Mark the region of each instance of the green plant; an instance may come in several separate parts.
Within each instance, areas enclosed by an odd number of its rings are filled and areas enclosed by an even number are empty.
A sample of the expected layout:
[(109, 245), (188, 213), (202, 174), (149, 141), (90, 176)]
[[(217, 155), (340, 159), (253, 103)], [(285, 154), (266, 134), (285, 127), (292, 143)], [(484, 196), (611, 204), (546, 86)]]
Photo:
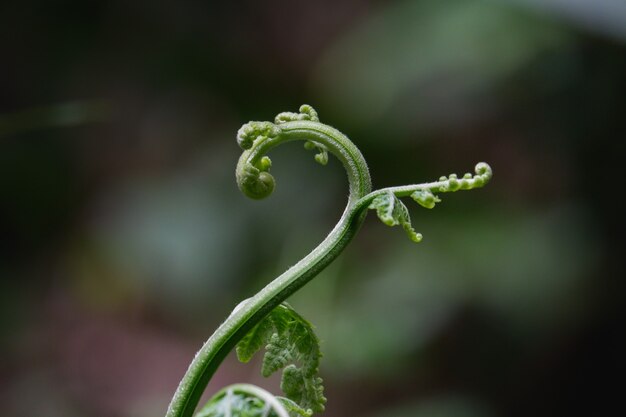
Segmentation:
[(370, 176), (366, 162), (357, 147), (345, 136), (334, 128), (320, 123), (316, 112), (311, 106), (302, 105), (297, 113), (280, 113), (273, 122), (250, 122), (242, 126), (237, 135), (237, 141), (244, 150), (237, 165), (236, 178), (241, 192), (254, 199), (265, 198), (271, 194), (276, 183), (270, 173), (271, 161), (265, 154), (277, 145), (294, 140), (305, 140), (305, 149), (316, 150), (315, 160), (322, 165), (327, 164), (329, 151), (341, 161), (347, 172), (349, 183), (349, 196), (347, 205), (338, 223), (322, 243), (309, 254), (252, 297), (242, 301), (197, 353), (171, 401), (166, 417), (188, 417), (192, 415), (209, 380), (227, 354), (235, 347), (240, 360), (246, 362), (262, 347), (266, 347), (262, 368), (263, 375), (267, 376), (284, 367), (281, 386), (287, 398), (275, 397), (260, 388), (249, 385), (239, 384), (223, 389), (197, 413), (197, 417), (236, 416), (309, 416), (314, 412), (323, 412), (326, 400), (323, 395), (322, 379), (317, 376), (321, 354), (318, 341), (310, 324), (283, 301), (307, 283), (337, 257), (355, 235), (362, 224), (369, 208), (375, 210), (381, 221), (388, 226), (401, 225), (411, 240), (419, 242), (423, 237), (412, 228), (407, 208), (399, 197), (410, 197), (425, 208), (432, 208), (440, 201), (436, 194), (483, 187), (492, 176), (491, 168), (485, 163), (476, 164), (475, 175), (467, 173), (460, 179), (454, 173), (433, 182), (380, 189), (372, 192)]

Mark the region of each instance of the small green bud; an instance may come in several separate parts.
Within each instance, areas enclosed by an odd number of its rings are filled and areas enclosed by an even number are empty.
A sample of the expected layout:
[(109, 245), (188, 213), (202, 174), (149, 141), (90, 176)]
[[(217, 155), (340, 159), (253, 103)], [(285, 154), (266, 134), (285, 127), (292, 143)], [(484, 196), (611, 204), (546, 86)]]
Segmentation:
[(322, 165), (326, 165), (328, 162), (328, 153), (326, 150), (322, 150), (322, 151), (314, 156), (315, 161)]
[(460, 187), (461, 186), (457, 178), (457, 174), (450, 174), (448, 180), (448, 187), (447, 187), (449, 191), (457, 191)]
[(271, 168), (272, 164), (271, 160), (269, 157), (265, 156), (263, 156), (260, 160), (257, 165), (258, 169), (263, 172), (263, 171), (267, 171)]
[(473, 179), (474, 181), (474, 187), (482, 187), (485, 183), (484, 179), (483, 177), (479, 175), (475, 175)]

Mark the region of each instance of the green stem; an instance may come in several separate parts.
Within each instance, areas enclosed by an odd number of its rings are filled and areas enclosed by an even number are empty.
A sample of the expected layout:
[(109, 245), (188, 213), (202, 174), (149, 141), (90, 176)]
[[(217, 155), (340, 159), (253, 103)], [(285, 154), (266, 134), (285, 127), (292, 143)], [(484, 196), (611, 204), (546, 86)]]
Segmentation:
[[(354, 210), (359, 211), (368, 206), (375, 197), (388, 193), (392, 193), (398, 197), (404, 197), (411, 196), (414, 192), (426, 190), (436, 193), (443, 192), (452, 192), (460, 190), (467, 190), (484, 186), (492, 177), (492, 168), (486, 163), (482, 162), (475, 165), (475, 176), (471, 179), (467, 173), (465, 178), (456, 179), (456, 175), (452, 174), (450, 178), (443, 177), (438, 181), (407, 185), (383, 188), (369, 193), (354, 204)], [(455, 179), (453, 181), (457, 183), (456, 187), (451, 187), (451, 177)]]
[(208, 382), (226, 356), (247, 333), (255, 325), (272, 310), (292, 294), (307, 283), (335, 259), (352, 239), (362, 224), (366, 213), (364, 209), (354, 210), (356, 202), (371, 192), (371, 181), (365, 160), (360, 152), (348, 138), (335, 129), (317, 122), (307, 121), (296, 121), (280, 124), (281, 133), (275, 137), (260, 141), (252, 148), (242, 154), (238, 166), (238, 172), (242, 166), (255, 165), (267, 151), (281, 143), (298, 139), (314, 141), (322, 144), (342, 162), (347, 172), (350, 185), (350, 193), (347, 205), (338, 223), (325, 240), (308, 255), (265, 287), (257, 294), (240, 305), (204, 344), (191, 363), (176, 392), (168, 408), (167, 417), (191, 417)]

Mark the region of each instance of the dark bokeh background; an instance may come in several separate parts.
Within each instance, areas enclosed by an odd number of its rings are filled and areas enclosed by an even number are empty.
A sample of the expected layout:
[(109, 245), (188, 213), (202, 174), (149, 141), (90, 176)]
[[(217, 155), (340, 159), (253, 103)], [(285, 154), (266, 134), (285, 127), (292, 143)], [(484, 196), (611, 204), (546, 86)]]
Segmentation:
[[(435, 211), (427, 211), (408, 201), (414, 225), (426, 238), (418, 246), (370, 216), (358, 237), (336, 263), (289, 301), (318, 327), (325, 355), (321, 371), (326, 382), (327, 416), (420, 417), (602, 415), (623, 407), (624, 334), (622, 174), (626, 133), (626, 3), (620, 0), (270, 1), (263, 2), (45, 1), (4, 1), (0, 7), (0, 400), (5, 416), (161, 416), (193, 353), (239, 300), (251, 294), (306, 253), (324, 237), (341, 213), (348, 185), (335, 159), (323, 168), (296, 143), (272, 152), (278, 188), (270, 199), (255, 203), (238, 194), (233, 171), (239, 154), (234, 137), (240, 125), (249, 120), (271, 120), (275, 114), (309, 102), (320, 112), (321, 120), (342, 130), (363, 150), (377, 187), (419, 182), (453, 172), (463, 173), (483, 159), (493, 165), (495, 179), (483, 190), (447, 195)], [(261, 380), (258, 363), (243, 366), (230, 357), (209, 386), (209, 393), (230, 382), (254, 382), (277, 392), (277, 379)]]

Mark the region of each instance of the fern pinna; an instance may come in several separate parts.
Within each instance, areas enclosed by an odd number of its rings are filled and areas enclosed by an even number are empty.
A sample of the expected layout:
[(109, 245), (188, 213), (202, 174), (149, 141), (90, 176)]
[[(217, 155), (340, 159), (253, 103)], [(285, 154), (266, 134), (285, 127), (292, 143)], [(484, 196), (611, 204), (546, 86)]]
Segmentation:
[(422, 241), (422, 235), (413, 229), (407, 208), (399, 198), (409, 197), (422, 206), (430, 209), (440, 202), (438, 194), (482, 187), (491, 179), (492, 171), (488, 164), (481, 162), (476, 165), (474, 174), (468, 173), (459, 178), (456, 174), (440, 177), (438, 181), (372, 190), (368, 167), (359, 149), (343, 134), (330, 126), (320, 123), (317, 112), (310, 105), (302, 105), (298, 113), (286, 112), (278, 114), (273, 122), (253, 121), (242, 126), (237, 135), (237, 141), (243, 151), (236, 168), (237, 183), (241, 191), (250, 198), (261, 199), (271, 195), (276, 183), (270, 172), (272, 163), (267, 154), (271, 149), (285, 142), (303, 139), (305, 148), (316, 152), (314, 159), (324, 166), (328, 161), (328, 153), (333, 154), (343, 165), (347, 173), (349, 184), (348, 203), (339, 221), (324, 241), (296, 264), (274, 280), (255, 295), (239, 304), (196, 354), (173, 397), (167, 412), (167, 417), (189, 417), (193, 415), (205, 387), (226, 355), (236, 347), (239, 360), (248, 362), (256, 352), (265, 347), (261, 374), (267, 376), (283, 368), (281, 384), (285, 397), (276, 397), (261, 388), (246, 384), (237, 384), (223, 389), (196, 413), (196, 417), (274, 416), (281, 417), (309, 416), (324, 409), (326, 401), (318, 371), (321, 354), (318, 340), (311, 325), (283, 301), (307, 283), (334, 260), (349, 243), (361, 226), (369, 209), (375, 210), (380, 220), (388, 226), (401, 226), (413, 242)]

